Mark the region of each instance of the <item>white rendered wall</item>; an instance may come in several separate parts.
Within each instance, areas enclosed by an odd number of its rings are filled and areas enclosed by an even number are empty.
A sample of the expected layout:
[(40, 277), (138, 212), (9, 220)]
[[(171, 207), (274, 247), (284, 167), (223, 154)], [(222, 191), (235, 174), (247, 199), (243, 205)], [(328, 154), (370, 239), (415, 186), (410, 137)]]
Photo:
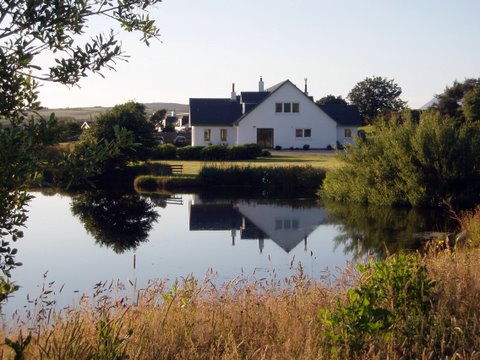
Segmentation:
[[(337, 126), (337, 140), (340, 144), (344, 145), (345, 144), (354, 144), (355, 142), (355, 138), (358, 134), (358, 127), (352, 126)], [(350, 128), (352, 137), (345, 137), (345, 130)]]
[[(217, 144), (234, 145), (236, 144), (236, 136), (237, 138), (236, 129), (237, 128), (225, 126), (220, 127), (216, 126), (192, 126), (192, 146), (206, 146), (210, 144), (217, 145)], [(208, 142), (204, 140), (204, 132), (207, 128), (211, 130), (211, 138)], [(220, 137), (220, 133), (221, 129), (227, 129), (227, 141), (222, 141)]]
[[(244, 118), (238, 123), (237, 144), (242, 144), (257, 143), (257, 128), (273, 128), (274, 132), (273, 147), (278, 145), (284, 148), (301, 148), (306, 144), (313, 148), (325, 148), (329, 145), (335, 148), (337, 137), (336, 123), (312, 101), (308, 98), (297, 88), (292, 84), (288, 82), (274, 92), (262, 103), (253, 110)], [(275, 104), (284, 102), (295, 103), (300, 103), (299, 113), (275, 113)], [(311, 129), (311, 138), (296, 138), (295, 129)]]

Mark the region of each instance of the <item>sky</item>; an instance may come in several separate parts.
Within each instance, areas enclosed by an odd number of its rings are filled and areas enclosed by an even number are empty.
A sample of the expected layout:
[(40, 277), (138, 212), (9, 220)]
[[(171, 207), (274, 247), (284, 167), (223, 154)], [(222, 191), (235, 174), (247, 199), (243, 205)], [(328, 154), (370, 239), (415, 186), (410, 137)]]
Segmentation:
[[(56, 84), (44, 84), (40, 89), (40, 99), (44, 107), (55, 108), (97, 106), (111, 106), (133, 100), (140, 102), (174, 102), (188, 104), (189, 98), (206, 97), (230, 97), (232, 82), (237, 92), (258, 90), (258, 80), (262, 75), (266, 88), (288, 79), (302, 89), (307, 77), (309, 94), (318, 99), (329, 94), (346, 97), (355, 84), (368, 77), (379, 76), (394, 80), (403, 90), (401, 97), (412, 108), (421, 107), (455, 81), (480, 77), (480, 1), (476, 0), (267, 0), (206, 0), (165, 0), (150, 12), (161, 31), (160, 41), (151, 41), (149, 48), (140, 42), (139, 34), (118, 33), (125, 51), (130, 57), (128, 62), (117, 61), (116, 71), (103, 71), (104, 78), (94, 74), (82, 80), (79, 87), (70, 88)], [(107, 29), (109, 24), (97, 19), (90, 23), (90, 31)]]

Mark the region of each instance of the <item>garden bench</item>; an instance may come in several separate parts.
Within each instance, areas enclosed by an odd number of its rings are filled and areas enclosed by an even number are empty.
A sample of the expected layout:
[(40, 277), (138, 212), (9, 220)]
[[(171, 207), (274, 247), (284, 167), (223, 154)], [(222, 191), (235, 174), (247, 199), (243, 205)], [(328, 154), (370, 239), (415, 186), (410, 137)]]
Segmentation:
[(172, 164), (174, 165), (169, 165), (171, 170), (171, 173), (174, 174), (182, 174), (183, 170), (183, 165), (181, 164)]

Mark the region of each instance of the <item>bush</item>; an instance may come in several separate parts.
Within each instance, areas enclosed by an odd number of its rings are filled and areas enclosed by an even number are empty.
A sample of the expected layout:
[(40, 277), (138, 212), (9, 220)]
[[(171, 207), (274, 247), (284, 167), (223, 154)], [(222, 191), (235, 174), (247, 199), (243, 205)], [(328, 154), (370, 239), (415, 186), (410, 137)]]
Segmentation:
[(310, 149), (310, 145), (306, 144), (303, 145), (303, 150), (309, 150)]
[(152, 151), (151, 158), (156, 160), (167, 159), (175, 159), (177, 154), (177, 147), (172, 144), (162, 144), (154, 147)]
[(282, 146), (278, 145), (277, 146), (276, 145), (274, 149), (280, 151), (278, 150), (282, 150)]
[(203, 160), (225, 160), (227, 157), (227, 147), (223, 145), (212, 145), (210, 146), (204, 147), (201, 152), (202, 161)]
[(180, 159), (185, 160), (201, 160), (202, 158), (202, 154), (203, 146), (185, 146), (187, 147), (179, 148), (177, 150), (177, 154)]
[(393, 205), (434, 206), (444, 199), (451, 199), (453, 203), (468, 204), (479, 202), (480, 189), (480, 124), (456, 124), (447, 118), (442, 118), (438, 112), (431, 111), (421, 115), (419, 124), (407, 119), (401, 124), (387, 125), (378, 125), (377, 131), (371, 134), (365, 142), (359, 142), (357, 146), (348, 148), (344, 156), (345, 166), (328, 173), (321, 192), (322, 196), (336, 200)]
[(271, 155), (270, 151), (266, 150), (262, 150), (262, 151), (260, 155), (262, 157), (270, 157)]
[(201, 186), (206, 187), (218, 186), (219, 187), (231, 187), (248, 188), (264, 196), (275, 196), (279, 195), (286, 196), (294, 193), (297, 195), (312, 195), (320, 185), (325, 175), (324, 171), (316, 168), (303, 166), (281, 167), (242, 167), (238, 166), (222, 167), (223, 168), (207, 166), (202, 168), (198, 176), (198, 181)]
[(388, 341), (408, 358), (421, 358), (421, 353), (415, 354), (409, 345), (415, 343), (417, 347), (422, 348), (418, 334), (420, 328), (422, 332), (428, 333), (429, 328), (432, 324), (430, 312), (432, 303), (431, 298), (435, 282), (428, 277), (426, 269), (418, 255), (411, 255), (397, 254), (383, 261), (370, 262), (365, 266), (357, 265), (361, 275), (359, 284), (354, 288), (348, 290), (346, 303), (338, 302), (333, 311), (323, 310), (326, 333), (333, 353), (342, 358), (354, 358), (365, 355), (367, 351), (373, 347), (381, 347)]

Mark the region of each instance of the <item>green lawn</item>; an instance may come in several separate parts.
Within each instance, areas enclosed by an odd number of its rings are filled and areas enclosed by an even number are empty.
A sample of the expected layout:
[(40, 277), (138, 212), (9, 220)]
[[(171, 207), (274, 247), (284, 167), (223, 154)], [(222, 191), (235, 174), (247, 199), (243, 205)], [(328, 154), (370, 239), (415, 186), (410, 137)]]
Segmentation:
[(286, 153), (278, 152), (269, 157), (260, 157), (255, 160), (245, 161), (195, 161), (173, 160), (163, 160), (159, 162), (167, 164), (183, 164), (183, 175), (194, 175), (198, 174), (201, 168), (205, 166), (229, 166), (233, 164), (243, 166), (294, 166), (303, 165), (321, 168), (326, 170), (330, 170), (341, 166), (343, 164), (336, 153), (326, 154), (321, 154), (306, 152), (284, 152)]

